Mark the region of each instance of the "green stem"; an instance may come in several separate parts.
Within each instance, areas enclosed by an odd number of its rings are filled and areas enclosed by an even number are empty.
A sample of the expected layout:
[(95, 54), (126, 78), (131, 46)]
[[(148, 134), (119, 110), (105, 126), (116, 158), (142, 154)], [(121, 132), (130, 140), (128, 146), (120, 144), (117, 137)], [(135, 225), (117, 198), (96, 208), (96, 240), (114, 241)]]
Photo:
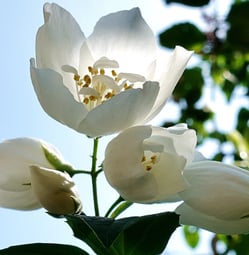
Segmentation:
[(90, 174), (92, 173), (88, 170), (72, 170), (69, 174), (75, 175), (76, 174)]
[(107, 212), (106, 211), (105, 217), (108, 217), (112, 211), (117, 205), (123, 201), (125, 200), (120, 196), (110, 207)]
[(96, 137), (98, 138), (94, 138), (93, 150), (92, 159), (91, 175), (92, 181), (93, 199), (94, 204), (95, 216), (99, 216), (98, 198), (97, 191), (97, 174), (98, 176), (97, 169), (97, 159), (98, 143), (98, 139), (100, 138)]

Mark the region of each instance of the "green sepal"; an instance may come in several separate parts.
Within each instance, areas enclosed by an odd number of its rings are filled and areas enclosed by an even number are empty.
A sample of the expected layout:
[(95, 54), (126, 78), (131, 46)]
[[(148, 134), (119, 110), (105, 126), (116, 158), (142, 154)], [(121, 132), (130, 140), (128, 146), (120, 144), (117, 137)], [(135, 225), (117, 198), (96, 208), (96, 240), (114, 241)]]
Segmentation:
[(55, 169), (62, 172), (66, 172), (71, 176), (73, 175), (74, 169), (70, 165), (62, 163), (60, 159), (54, 154), (52, 153), (43, 146), (42, 147), (45, 156), (48, 161), (54, 168)]

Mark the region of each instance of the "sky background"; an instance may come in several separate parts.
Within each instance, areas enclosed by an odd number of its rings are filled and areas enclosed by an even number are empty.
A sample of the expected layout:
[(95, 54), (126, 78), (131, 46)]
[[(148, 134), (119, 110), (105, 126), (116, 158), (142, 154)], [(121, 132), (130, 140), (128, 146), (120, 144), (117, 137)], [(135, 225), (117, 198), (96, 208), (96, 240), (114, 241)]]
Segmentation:
[[(84, 136), (50, 118), (42, 109), (34, 92), (29, 73), (29, 59), (35, 56), (35, 37), (37, 30), (43, 23), (43, 4), (47, 1), (37, 0), (9, 0), (1, 2), (0, 27), (1, 25), (0, 69), (2, 73), (1, 85), (0, 115), (1, 119), (0, 134), (0, 140), (10, 139), (18, 137), (36, 137), (53, 144), (61, 151), (67, 161), (73, 164), (76, 169), (90, 169), (91, 141)], [(100, 17), (109, 13), (138, 6), (141, 10), (143, 16), (156, 35), (166, 27), (178, 20), (184, 21), (191, 20), (201, 25), (199, 9), (185, 11), (186, 7), (178, 5), (166, 6), (162, 0), (123, 0), (119, 1), (113, 0), (59, 0), (55, 2), (72, 13), (80, 25), (86, 36), (90, 34), (95, 24)], [(72, 231), (63, 220), (58, 220), (47, 215), (44, 209), (28, 212), (11, 210), (0, 208), (0, 249), (13, 245), (37, 242), (47, 242), (73, 244), (85, 248), (89, 251), (83, 243), (72, 236)], [(200, 245), (196, 250), (190, 250), (182, 238), (182, 231), (180, 227), (172, 236), (167, 249), (167, 254), (195, 254), (204, 255), (210, 254), (208, 247), (210, 242), (210, 234), (204, 231)], [(84, 175), (75, 179), (80, 190), (85, 213), (93, 214), (90, 179)], [(108, 207), (117, 197), (117, 193), (110, 188), (103, 177), (99, 179), (100, 209), (103, 215)], [(161, 211), (172, 210), (177, 206), (164, 204), (156, 206), (145, 206), (137, 205), (128, 210), (123, 216), (142, 215)], [(111, 137), (100, 139), (99, 162), (103, 159), (104, 149)], [(153, 123), (159, 125), (161, 120), (169, 113), (167, 106)], [(223, 1), (217, 8), (222, 8), (224, 14), (228, 6), (229, 0)]]

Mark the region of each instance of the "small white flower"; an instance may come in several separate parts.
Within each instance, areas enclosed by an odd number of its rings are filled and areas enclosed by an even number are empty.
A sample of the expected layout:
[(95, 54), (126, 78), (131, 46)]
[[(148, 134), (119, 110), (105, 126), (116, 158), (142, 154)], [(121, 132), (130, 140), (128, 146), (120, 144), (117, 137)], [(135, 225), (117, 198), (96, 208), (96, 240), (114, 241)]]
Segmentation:
[(125, 130), (121, 133), (109, 143), (105, 151), (104, 170), (105, 175), (108, 181), (120, 194), (125, 199), (133, 202), (146, 203), (168, 201), (179, 201), (177, 193), (185, 189), (189, 185), (185, 181), (182, 175), (182, 171), (187, 164), (193, 160), (196, 142), (196, 135), (194, 130), (188, 130), (185, 124), (180, 124), (167, 129), (163, 128), (147, 126), (136, 126)]
[(30, 67), (32, 80), (36, 94), (44, 110), (52, 117), (58, 121), (80, 132), (93, 137), (114, 133), (134, 125), (145, 123), (151, 119), (160, 111), (171, 94), (185, 67), (192, 53), (180, 47), (176, 48), (170, 57), (158, 59), (156, 41), (151, 30), (142, 17), (138, 7), (128, 11), (122, 11), (102, 17), (97, 23), (92, 34), (87, 39), (70, 13), (57, 5), (46, 3), (44, 7), (44, 25), (38, 30), (36, 40), (36, 60), (32, 58)]

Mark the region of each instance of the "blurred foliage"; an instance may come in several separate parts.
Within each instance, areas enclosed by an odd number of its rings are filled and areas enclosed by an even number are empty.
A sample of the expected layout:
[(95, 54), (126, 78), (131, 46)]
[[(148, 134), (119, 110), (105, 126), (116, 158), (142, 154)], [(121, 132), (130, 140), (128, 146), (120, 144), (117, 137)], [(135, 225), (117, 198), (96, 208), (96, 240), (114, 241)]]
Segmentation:
[[(219, 0), (207, 1), (209, 0), (165, 0), (166, 4), (186, 6), (186, 12), (192, 8), (196, 11), (199, 11), (206, 29), (188, 21), (181, 22), (165, 29), (159, 36), (160, 44), (169, 49), (173, 48), (177, 45), (181, 45), (187, 49), (195, 51), (194, 62), (189, 69), (185, 71), (173, 94), (172, 102), (178, 109), (179, 114), (174, 120), (174, 122), (165, 120), (164, 126), (166, 127), (176, 123), (183, 122), (187, 123), (189, 127), (195, 129), (198, 135), (198, 145), (200, 146), (209, 141), (215, 142), (217, 149), (210, 148), (210, 153), (214, 160), (224, 161), (227, 160), (245, 169), (249, 169), (249, 56), (249, 1), (241, 0), (231, 0), (231, 5), (226, 15), (219, 15), (219, 10), (216, 9), (216, 5)], [(232, 251), (237, 255), (249, 255), (249, 235), (228, 236), (220, 235), (214, 235), (211, 246), (215, 255), (225, 255)], [(183, 228), (185, 239), (190, 247), (195, 248), (198, 244), (200, 237), (198, 229), (187, 226)], [(220, 123), (217, 113), (220, 106), (218, 101), (221, 97), (225, 99), (227, 109), (236, 103), (237, 110), (236, 116), (232, 116), (228, 109), (222, 113), (222, 123)], [(225, 248), (223, 251), (219, 251), (218, 247), (221, 242)], [(233, 126), (232, 130), (225, 127), (226, 126)], [(229, 124), (230, 120), (234, 121), (233, 125)], [(219, 97), (215, 97), (218, 92)], [(213, 10), (210, 14), (210, 9)]]

